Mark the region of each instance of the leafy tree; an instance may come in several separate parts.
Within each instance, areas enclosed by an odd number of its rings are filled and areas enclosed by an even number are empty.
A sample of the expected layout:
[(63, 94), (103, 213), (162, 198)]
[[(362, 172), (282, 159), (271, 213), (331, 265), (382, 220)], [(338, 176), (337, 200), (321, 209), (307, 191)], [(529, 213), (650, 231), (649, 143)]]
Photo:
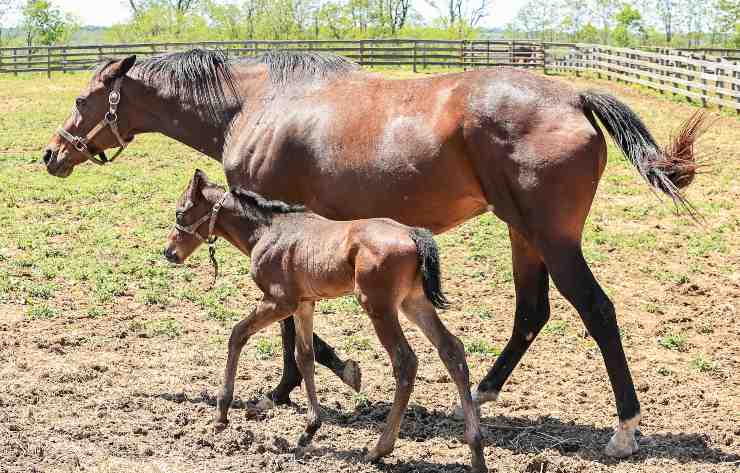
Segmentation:
[(620, 46), (631, 46), (633, 42), (632, 39), (634, 35), (642, 31), (642, 17), (639, 11), (628, 4), (625, 4), (620, 12), (616, 15), (617, 25), (613, 33), (613, 37), (616, 44)]
[(22, 8), (22, 26), (25, 32), (27, 46), (30, 47), (35, 43), (43, 45), (51, 45), (63, 42), (69, 38), (77, 26), (75, 20), (70, 16), (65, 14), (48, 0), (28, 0)]

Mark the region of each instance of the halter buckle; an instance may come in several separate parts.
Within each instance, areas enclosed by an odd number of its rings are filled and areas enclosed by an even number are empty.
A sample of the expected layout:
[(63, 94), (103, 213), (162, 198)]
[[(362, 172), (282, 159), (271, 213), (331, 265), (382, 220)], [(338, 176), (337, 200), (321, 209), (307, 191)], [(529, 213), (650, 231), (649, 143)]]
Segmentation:
[(110, 105), (118, 105), (121, 97), (119, 92), (115, 90), (109, 93), (109, 101)]
[(117, 122), (118, 120), (117, 112), (113, 111), (110, 111), (105, 113), (105, 121), (109, 124), (111, 124)]
[(83, 138), (79, 137), (75, 137), (73, 141), (73, 145), (77, 151), (84, 152), (88, 151), (87, 150), (87, 146)]

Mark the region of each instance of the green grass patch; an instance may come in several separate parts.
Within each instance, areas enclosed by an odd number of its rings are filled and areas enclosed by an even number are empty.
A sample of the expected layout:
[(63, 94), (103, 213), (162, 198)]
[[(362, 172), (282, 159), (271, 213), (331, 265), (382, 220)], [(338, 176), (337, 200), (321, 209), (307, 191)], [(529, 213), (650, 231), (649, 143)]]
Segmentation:
[(347, 352), (356, 352), (367, 351), (372, 350), (372, 344), (369, 338), (356, 336), (357, 335), (349, 335), (344, 341), (343, 345), (343, 349)]
[(466, 354), (482, 357), (494, 357), (500, 355), (500, 350), (488, 342), (480, 339), (476, 339), (464, 343)]
[(670, 350), (679, 351), (685, 351), (687, 348), (687, 339), (685, 335), (673, 333), (670, 333), (662, 336), (658, 339), (658, 344), (662, 347)]
[(550, 321), (543, 327), (542, 332), (548, 334), (560, 336), (564, 336), (568, 327), (568, 323), (564, 320), (558, 320), (554, 321)]
[(258, 360), (267, 360), (275, 358), (279, 349), (280, 345), (276, 341), (269, 338), (261, 337), (256, 340), (255, 345), (255, 358)]
[(718, 367), (716, 363), (709, 358), (701, 354), (697, 354), (690, 362), (690, 366), (700, 372), (706, 373), (718, 371)]
[(45, 319), (51, 319), (57, 317), (59, 314), (58, 310), (48, 305), (44, 304), (36, 305), (29, 308), (26, 314), (28, 319), (34, 320)]
[(174, 319), (170, 318), (167, 318), (149, 322), (145, 326), (148, 332), (153, 336), (165, 336), (169, 338), (177, 338), (182, 334), (183, 328), (181, 323)]

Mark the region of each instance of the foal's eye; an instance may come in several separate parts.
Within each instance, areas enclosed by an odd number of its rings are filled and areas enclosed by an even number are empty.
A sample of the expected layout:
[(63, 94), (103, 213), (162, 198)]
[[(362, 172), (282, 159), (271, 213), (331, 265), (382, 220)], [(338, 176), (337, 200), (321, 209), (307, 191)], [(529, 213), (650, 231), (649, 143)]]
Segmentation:
[(181, 211), (176, 211), (176, 221), (179, 222), (181, 221), (183, 216), (183, 212)]
[(81, 107), (84, 106), (85, 102), (85, 99), (81, 97), (77, 97), (75, 102), (77, 107)]

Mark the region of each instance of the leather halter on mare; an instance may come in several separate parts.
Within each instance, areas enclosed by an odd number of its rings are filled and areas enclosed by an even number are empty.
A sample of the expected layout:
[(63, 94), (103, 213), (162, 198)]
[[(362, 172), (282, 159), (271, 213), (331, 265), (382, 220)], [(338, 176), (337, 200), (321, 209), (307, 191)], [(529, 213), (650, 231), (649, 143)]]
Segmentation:
[[(217, 238), (214, 233), (217, 216), (231, 192), (225, 192), (221, 198), (213, 207), (210, 213), (207, 213), (193, 223), (187, 226), (183, 226), (176, 222), (174, 226), (177, 230), (184, 232), (195, 237), (201, 241), (208, 244), (210, 261), (214, 268), (214, 275), (213, 282), (214, 286), (218, 273), (218, 264), (215, 258), (215, 245)], [(207, 221), (209, 222), (208, 229), (208, 234), (207, 238), (202, 236), (198, 231), (201, 225)]]
[[(119, 77), (114, 81), (113, 88), (108, 96), (109, 106), (109, 110), (101, 121), (84, 137), (77, 136), (70, 133), (60, 126), (57, 130), (57, 133), (72, 145), (75, 149), (83, 154), (91, 161), (99, 165), (103, 165), (116, 159), (128, 145), (129, 143), (121, 137), (118, 127), (118, 120), (117, 109), (121, 99), (120, 90), (123, 77)], [(112, 158), (108, 159), (103, 150), (99, 154), (100, 158), (95, 157), (88, 148), (88, 144), (92, 142), (93, 138), (107, 127), (110, 127), (111, 131), (117, 139), (120, 145), (119, 149)]]

